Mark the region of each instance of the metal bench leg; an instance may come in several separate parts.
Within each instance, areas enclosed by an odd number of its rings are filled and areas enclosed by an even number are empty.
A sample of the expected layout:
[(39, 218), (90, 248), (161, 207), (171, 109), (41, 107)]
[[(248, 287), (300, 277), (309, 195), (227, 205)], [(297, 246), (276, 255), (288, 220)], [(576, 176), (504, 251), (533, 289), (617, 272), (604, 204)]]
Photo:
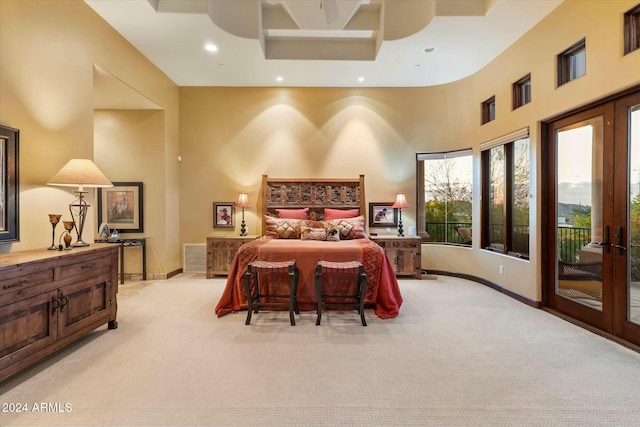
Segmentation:
[(292, 326), (296, 325), (295, 319), (294, 312), (297, 306), (296, 301), (297, 287), (295, 270), (295, 266), (290, 266), (288, 272), (290, 279), (290, 287), (289, 304), (289, 308), (290, 322)]
[(361, 318), (362, 326), (367, 326), (366, 319), (365, 321), (364, 304), (365, 296), (367, 285), (367, 279), (365, 273), (361, 267), (361, 272), (358, 277), (358, 302), (359, 304), (358, 309)]
[(250, 325), (252, 314), (253, 306), (252, 308), (253, 302), (253, 297), (250, 284), (251, 280), (251, 272), (250, 267), (244, 275), (245, 290), (248, 304), (247, 313), (247, 317), (244, 325)]
[(322, 295), (322, 268), (319, 264), (316, 269), (315, 278), (315, 283), (317, 298), (317, 316), (316, 325), (320, 325), (321, 323), (322, 310), (323, 306)]

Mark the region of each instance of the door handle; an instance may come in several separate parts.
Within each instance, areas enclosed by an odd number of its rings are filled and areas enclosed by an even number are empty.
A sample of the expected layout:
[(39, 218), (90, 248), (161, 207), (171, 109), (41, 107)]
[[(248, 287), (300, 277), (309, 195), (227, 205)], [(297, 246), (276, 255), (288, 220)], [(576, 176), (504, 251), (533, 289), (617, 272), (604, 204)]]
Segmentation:
[(622, 255), (624, 250), (625, 252), (627, 248), (623, 244), (623, 226), (618, 226), (617, 229), (615, 237), (616, 237), (616, 243), (611, 245), (611, 246), (616, 248), (617, 250), (618, 248), (618, 255)]
[(610, 243), (610, 233), (609, 226), (605, 226), (604, 229), (604, 240), (601, 242), (591, 242), (592, 244), (597, 245), (603, 247), (603, 248), (605, 252), (609, 252), (610, 246), (614, 246)]

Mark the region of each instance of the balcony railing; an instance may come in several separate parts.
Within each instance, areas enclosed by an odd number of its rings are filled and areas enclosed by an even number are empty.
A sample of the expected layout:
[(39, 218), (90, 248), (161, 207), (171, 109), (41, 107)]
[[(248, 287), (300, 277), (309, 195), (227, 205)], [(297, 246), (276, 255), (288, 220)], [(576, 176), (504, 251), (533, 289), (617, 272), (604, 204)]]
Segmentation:
[(464, 244), (459, 234), (457, 233), (456, 228), (459, 227), (471, 228), (472, 223), (468, 222), (450, 222), (446, 223), (438, 222), (426, 222), (426, 231), (431, 237), (431, 242)]
[[(575, 227), (567, 226), (559, 226), (557, 239), (560, 250), (559, 256), (562, 261), (569, 262), (575, 262), (578, 260), (580, 249), (591, 242), (591, 232), (590, 228)], [(462, 244), (462, 240), (456, 230), (457, 227), (465, 227), (470, 228), (473, 223), (465, 222), (426, 222), (426, 231), (431, 237), (431, 242)], [(492, 224), (491, 231), (491, 241), (500, 242), (502, 241), (503, 226), (499, 224)], [(529, 225), (518, 225), (514, 227), (514, 234), (521, 234), (529, 235)]]

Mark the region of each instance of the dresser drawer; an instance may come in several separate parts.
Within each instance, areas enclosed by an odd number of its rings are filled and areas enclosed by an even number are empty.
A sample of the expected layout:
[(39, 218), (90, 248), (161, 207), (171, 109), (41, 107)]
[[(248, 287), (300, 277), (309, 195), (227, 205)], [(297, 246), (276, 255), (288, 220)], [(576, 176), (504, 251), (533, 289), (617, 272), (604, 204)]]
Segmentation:
[(68, 264), (61, 267), (60, 275), (60, 279), (65, 279), (71, 277), (80, 275), (87, 278), (96, 276), (104, 273), (105, 269), (110, 269), (112, 265), (110, 258), (102, 256), (94, 256), (79, 260), (81, 261)]
[(54, 281), (54, 270), (52, 266), (43, 270), (33, 271), (33, 268), (17, 268), (9, 270), (2, 270), (3, 279), (0, 282), (0, 293), (4, 293), (18, 291), (34, 286), (48, 283)]

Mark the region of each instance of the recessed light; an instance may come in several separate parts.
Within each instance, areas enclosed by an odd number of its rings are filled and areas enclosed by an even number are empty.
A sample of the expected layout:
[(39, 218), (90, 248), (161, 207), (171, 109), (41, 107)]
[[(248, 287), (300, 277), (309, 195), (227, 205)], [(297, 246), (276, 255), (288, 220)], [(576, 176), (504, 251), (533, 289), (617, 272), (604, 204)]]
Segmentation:
[(424, 49), (424, 53), (432, 53), (437, 49), (434, 47), (428, 47)]
[(204, 46), (205, 50), (209, 51), (210, 52), (216, 52), (218, 51), (218, 47), (215, 44), (209, 43)]
[(364, 77), (360, 76), (362, 77), (358, 77), (357, 80), (359, 82), (364, 82), (365, 78), (364, 80)]
[(281, 82), (285, 79), (281, 76), (277, 76), (276, 79), (276, 81)]

